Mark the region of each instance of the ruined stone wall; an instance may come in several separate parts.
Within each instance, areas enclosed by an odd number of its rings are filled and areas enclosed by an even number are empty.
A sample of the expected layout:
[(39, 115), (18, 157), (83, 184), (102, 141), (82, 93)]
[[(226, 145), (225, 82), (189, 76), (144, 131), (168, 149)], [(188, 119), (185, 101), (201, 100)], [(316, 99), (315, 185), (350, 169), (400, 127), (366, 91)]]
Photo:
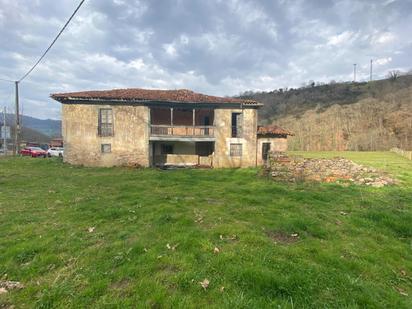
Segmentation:
[(290, 182), (301, 182), (305, 181), (318, 182), (333, 182), (347, 184), (365, 185), (375, 187), (382, 187), (388, 185), (396, 184), (396, 180), (391, 178), (387, 174), (370, 167), (363, 166), (344, 158), (337, 157), (330, 159), (324, 159), (306, 158), (295, 156), (288, 157), (285, 153), (279, 152), (271, 152), (269, 160), (270, 164), (266, 169), (270, 176), (275, 180)]
[[(149, 166), (149, 111), (148, 107), (142, 106), (122, 106), (100, 105), (63, 104), (62, 113), (62, 132), (65, 148), (64, 161), (72, 164), (90, 166), (105, 166), (134, 165)], [(98, 116), (100, 108), (112, 108), (113, 112), (113, 117), (114, 135), (109, 137), (100, 137), (98, 134)], [(102, 153), (101, 148), (101, 144), (111, 144), (111, 153)]]
[[(215, 112), (215, 150), (213, 158), (213, 167), (221, 168), (236, 167), (251, 167), (256, 166), (256, 147), (257, 137), (256, 133), (257, 127), (257, 113), (256, 109), (250, 108), (244, 109), (216, 109)], [(231, 137), (232, 131), (232, 113), (243, 113), (242, 133), (241, 137), (233, 138)], [(242, 156), (238, 157), (230, 156), (230, 143), (238, 144), (242, 144)]]

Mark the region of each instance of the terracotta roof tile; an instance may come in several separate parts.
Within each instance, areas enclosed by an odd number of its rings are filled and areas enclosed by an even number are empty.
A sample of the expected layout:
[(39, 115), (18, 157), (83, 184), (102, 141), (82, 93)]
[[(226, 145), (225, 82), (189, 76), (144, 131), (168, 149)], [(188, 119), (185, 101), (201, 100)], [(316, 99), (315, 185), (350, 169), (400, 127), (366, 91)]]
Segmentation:
[(265, 126), (258, 126), (257, 133), (259, 135), (288, 135), (292, 136), (295, 135), (291, 132), (280, 127), (276, 125), (269, 125)]
[(241, 103), (249, 105), (262, 105), (254, 100), (249, 100), (234, 98), (212, 96), (193, 92), (193, 91), (185, 89), (175, 90), (154, 90), (134, 88), (129, 89), (118, 89), (98, 91), (88, 91), (52, 94), (51, 97), (56, 100), (61, 102), (61, 101), (77, 99), (86, 100), (119, 100), (148, 101), (169, 102), (192, 103)]

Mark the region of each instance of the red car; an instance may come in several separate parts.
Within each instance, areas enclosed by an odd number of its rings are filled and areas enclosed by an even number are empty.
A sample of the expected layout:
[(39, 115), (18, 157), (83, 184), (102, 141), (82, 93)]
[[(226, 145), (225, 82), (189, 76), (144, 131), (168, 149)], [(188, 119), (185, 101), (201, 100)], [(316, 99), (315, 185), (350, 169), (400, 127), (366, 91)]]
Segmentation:
[(48, 153), (39, 147), (24, 147), (20, 152), (21, 155), (24, 156), (38, 157), (42, 157), (46, 158)]

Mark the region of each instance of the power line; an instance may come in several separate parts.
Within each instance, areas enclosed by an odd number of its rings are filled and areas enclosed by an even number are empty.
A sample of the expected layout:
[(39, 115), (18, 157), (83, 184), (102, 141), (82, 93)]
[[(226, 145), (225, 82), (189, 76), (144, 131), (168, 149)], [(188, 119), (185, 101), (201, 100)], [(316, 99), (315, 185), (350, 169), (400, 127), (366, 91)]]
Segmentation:
[(57, 35), (49, 46), (38, 60), (31, 68), (31, 69), (18, 80), (18, 82), (20, 82), (26, 78), (35, 68), (41, 61), (46, 55), (51, 48), (63, 32), (70, 22), (80, 8), (84, 2), (86, 0), (82, 0), (77, 7), (73, 13), (67, 21), (63, 27)]
[(15, 87), (15, 119), (16, 123), (15, 126), (14, 143), (15, 145), (13, 151), (14, 155), (18, 154), (20, 146), (19, 136), (20, 134), (20, 126), (21, 120), (20, 122), (19, 107), (19, 83), (23, 81), (36, 67), (46, 55), (63, 32), (73, 18), (84, 2), (86, 0), (81, 0), (79, 4), (73, 13), (64, 25), (63, 27), (48, 47), (35, 64), (31, 67), (29, 71), (25, 74), (18, 80), (14, 81)]

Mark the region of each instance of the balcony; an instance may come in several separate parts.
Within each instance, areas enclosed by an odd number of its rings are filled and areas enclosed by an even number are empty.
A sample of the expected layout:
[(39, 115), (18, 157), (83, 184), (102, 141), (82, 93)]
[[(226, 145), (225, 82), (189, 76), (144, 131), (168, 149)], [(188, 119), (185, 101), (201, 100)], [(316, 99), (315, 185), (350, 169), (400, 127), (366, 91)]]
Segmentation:
[(150, 140), (155, 141), (214, 141), (214, 126), (209, 124), (213, 124), (214, 112), (215, 111), (207, 109), (157, 108), (152, 108), (151, 111), (150, 136)]
[(192, 137), (214, 137), (214, 126), (190, 126), (178, 125), (174, 126), (168, 125), (151, 125), (151, 136), (169, 136)]

